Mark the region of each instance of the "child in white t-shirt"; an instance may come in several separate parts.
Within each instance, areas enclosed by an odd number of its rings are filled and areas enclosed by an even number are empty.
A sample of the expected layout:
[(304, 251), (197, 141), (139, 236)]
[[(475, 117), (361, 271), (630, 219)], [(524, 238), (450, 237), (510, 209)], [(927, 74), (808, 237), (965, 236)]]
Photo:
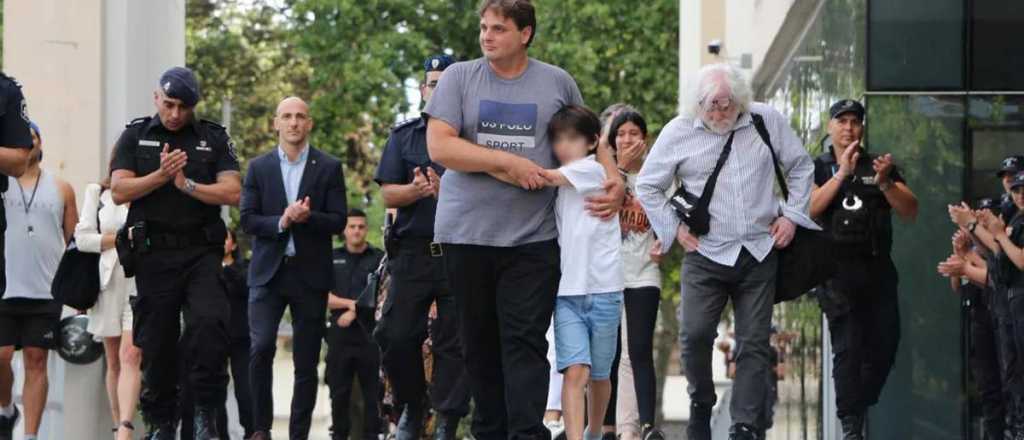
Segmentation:
[[(587, 214), (585, 197), (602, 193), (602, 185), (606, 178), (604, 169), (594, 158), (600, 134), (601, 126), (598, 116), (588, 109), (578, 106), (567, 106), (558, 111), (549, 122), (549, 136), (552, 140), (554, 152), (562, 166), (555, 170), (545, 170), (544, 175), (550, 185), (559, 187), (555, 208), (561, 254), (561, 276), (554, 316), (557, 367), (563, 374), (562, 408), (567, 440), (597, 440), (602, 437), (601, 426), (611, 393), (610, 372), (618, 341), (617, 335), (624, 284), (620, 250), (621, 236), (618, 219), (600, 219)], [(589, 417), (592, 425), (584, 430), (584, 409), (586, 400), (590, 402)], [(589, 399), (585, 400), (585, 392), (589, 383)]]

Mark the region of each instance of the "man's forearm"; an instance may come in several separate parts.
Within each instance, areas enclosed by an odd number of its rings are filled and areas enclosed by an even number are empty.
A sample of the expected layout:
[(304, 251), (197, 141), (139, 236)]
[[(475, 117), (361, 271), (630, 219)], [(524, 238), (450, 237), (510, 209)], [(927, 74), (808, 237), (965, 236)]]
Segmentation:
[(355, 308), (355, 301), (350, 299), (340, 297), (332, 292), (328, 296), (328, 309), (332, 310), (351, 309)]
[(510, 159), (510, 153), (489, 149), (461, 138), (446, 123), (433, 119), (429, 122), (427, 135), (428, 141), (428, 149), (431, 159), (449, 169), (461, 172), (478, 172), (487, 173), (498, 172), (504, 170), (501, 165)]
[(837, 195), (841, 185), (840, 179), (833, 177), (820, 187), (818, 187), (812, 191), (809, 213), (811, 217), (816, 219), (821, 217)]
[(0, 147), (0, 173), (13, 177), (20, 177), (26, 170), (31, 149), (21, 148)]
[(161, 176), (159, 170), (141, 177), (127, 177), (118, 176), (119, 171), (115, 171), (111, 186), (111, 192), (114, 203), (120, 205), (129, 202), (137, 200), (149, 194), (165, 184), (168, 183), (169, 179)]
[(241, 192), (241, 185), (240, 180), (237, 174), (233, 176), (221, 175), (215, 184), (196, 184), (195, 190), (188, 194), (192, 197), (208, 205), (217, 205), (238, 206)]
[(883, 194), (898, 216), (907, 221), (914, 221), (918, 213), (918, 202), (916, 196), (904, 184), (896, 183), (888, 190)]
[(414, 184), (383, 184), (381, 190), (381, 195), (387, 208), (401, 208), (412, 204), (421, 199), (419, 192)]

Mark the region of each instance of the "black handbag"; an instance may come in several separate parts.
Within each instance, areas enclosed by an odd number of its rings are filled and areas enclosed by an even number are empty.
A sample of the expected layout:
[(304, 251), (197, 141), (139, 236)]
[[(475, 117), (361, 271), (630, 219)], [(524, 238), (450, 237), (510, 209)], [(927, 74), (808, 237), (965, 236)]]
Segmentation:
[(77, 310), (84, 310), (92, 308), (96, 304), (100, 291), (100, 285), (99, 266), (100, 254), (79, 251), (76, 243), (73, 239), (69, 244), (62, 257), (51, 285), (51, 294), (53, 298), (61, 303)]
[(682, 183), (669, 200), (670, 206), (674, 209), (681, 221), (687, 225), (691, 234), (696, 237), (706, 235), (710, 230), (710, 204), (717, 182), (719, 174), (730, 154), (735, 132), (734, 130), (730, 135), (717, 161), (715, 168), (707, 181), (699, 198), (686, 190)]
[[(834, 255), (831, 255), (831, 241), (826, 233), (797, 226), (795, 235), (789, 246), (778, 251), (778, 270), (776, 278), (776, 290), (774, 302), (778, 303), (797, 299), (818, 286), (822, 285), (834, 276), (837, 270), (837, 265)], [(760, 136), (771, 152), (774, 169), (779, 186), (785, 200), (789, 198), (789, 190), (775, 151), (771, 143), (770, 136), (761, 115), (751, 113), (753, 123)]]

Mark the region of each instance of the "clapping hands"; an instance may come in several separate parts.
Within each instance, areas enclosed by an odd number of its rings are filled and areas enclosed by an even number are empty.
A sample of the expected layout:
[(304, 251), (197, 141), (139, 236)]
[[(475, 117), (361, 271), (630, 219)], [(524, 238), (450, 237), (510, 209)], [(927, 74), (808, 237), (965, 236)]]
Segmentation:
[(293, 203), (287, 207), (281, 217), (280, 225), (283, 229), (287, 229), (293, 224), (301, 224), (307, 222), (311, 215), (310, 203), (310, 199), (308, 196)]

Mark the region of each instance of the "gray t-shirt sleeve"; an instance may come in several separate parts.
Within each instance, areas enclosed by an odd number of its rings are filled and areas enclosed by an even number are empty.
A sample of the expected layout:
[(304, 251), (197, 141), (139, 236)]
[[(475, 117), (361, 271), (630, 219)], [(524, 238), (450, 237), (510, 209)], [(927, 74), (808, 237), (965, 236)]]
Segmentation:
[(423, 113), (428, 118), (433, 118), (441, 120), (448, 124), (461, 134), (463, 126), (463, 104), (461, 95), (463, 89), (461, 64), (456, 64), (448, 69), (442, 76)]
[(569, 99), (568, 104), (583, 106), (584, 102), (580, 91), (577, 84), (572, 76), (567, 73), (566, 72), (564, 80), (566, 81), (567, 85)]

